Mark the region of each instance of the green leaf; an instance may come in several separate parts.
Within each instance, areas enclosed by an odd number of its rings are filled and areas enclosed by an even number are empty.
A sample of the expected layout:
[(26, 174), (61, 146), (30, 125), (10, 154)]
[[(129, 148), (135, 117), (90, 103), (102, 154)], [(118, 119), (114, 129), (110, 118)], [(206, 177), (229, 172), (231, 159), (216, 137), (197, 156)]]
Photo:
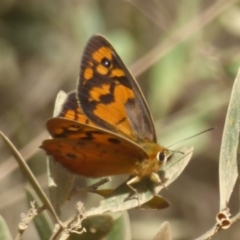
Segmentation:
[(18, 163), (21, 171), (24, 176), (28, 181), (36, 192), (38, 196), (44, 204), (44, 205), (49, 211), (52, 215), (56, 222), (58, 222), (61, 226), (61, 222), (57, 216), (57, 215), (52, 205), (42, 189), (39, 184), (37, 180), (24, 160), (21, 155), (9, 139), (1, 132), (0, 131), (0, 136), (1, 136), (5, 144), (8, 148)]
[(234, 187), (237, 177), (237, 161), (236, 157), (237, 153), (239, 132), (240, 128), (240, 98), (239, 100), (240, 92), (240, 71), (239, 71), (234, 83), (230, 100), (227, 113), (223, 134), (220, 155), (219, 171), (220, 191), (220, 211), (226, 209)]
[(11, 235), (7, 225), (5, 221), (1, 215), (0, 216), (0, 239), (3, 240), (11, 240), (13, 239)]
[(82, 225), (86, 230), (86, 232), (81, 234), (71, 234), (69, 240), (99, 240), (106, 239), (103, 237), (106, 237), (112, 229), (113, 228), (114, 220), (112, 216), (108, 214), (103, 214), (105, 215), (98, 215), (89, 217), (84, 220), (83, 219)]
[[(116, 218), (112, 229), (110, 233), (106, 239), (109, 240), (131, 240), (131, 236), (130, 225), (128, 213), (125, 211), (124, 211)], [(113, 214), (116, 215), (116, 213)]]
[[(153, 209), (157, 210), (164, 209), (170, 206), (170, 203), (165, 199), (158, 195), (157, 195), (145, 203), (141, 205), (141, 209), (145, 209), (143, 210), (149, 209), (153, 210)], [(100, 189), (95, 191), (95, 193), (99, 194), (101, 196), (106, 197), (104, 198), (111, 196), (111, 195), (114, 191), (114, 189)]]
[(161, 210), (166, 208), (170, 206), (170, 203), (165, 199), (158, 195), (155, 196), (147, 202), (141, 205), (141, 209), (147, 210), (145, 209), (152, 210)]
[(172, 240), (170, 225), (168, 222), (164, 222), (161, 226), (159, 231), (158, 233), (153, 240)]

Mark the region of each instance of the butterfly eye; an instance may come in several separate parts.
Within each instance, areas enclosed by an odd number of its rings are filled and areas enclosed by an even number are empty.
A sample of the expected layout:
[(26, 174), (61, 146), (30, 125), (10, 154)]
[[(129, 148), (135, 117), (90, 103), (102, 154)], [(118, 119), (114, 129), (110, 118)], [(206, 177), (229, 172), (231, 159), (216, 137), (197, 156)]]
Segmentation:
[(164, 162), (166, 158), (166, 156), (165, 152), (158, 152), (157, 155), (157, 160), (160, 162)]
[(101, 64), (107, 68), (110, 68), (111, 64), (111, 61), (109, 59), (105, 58), (104, 57), (101, 61)]

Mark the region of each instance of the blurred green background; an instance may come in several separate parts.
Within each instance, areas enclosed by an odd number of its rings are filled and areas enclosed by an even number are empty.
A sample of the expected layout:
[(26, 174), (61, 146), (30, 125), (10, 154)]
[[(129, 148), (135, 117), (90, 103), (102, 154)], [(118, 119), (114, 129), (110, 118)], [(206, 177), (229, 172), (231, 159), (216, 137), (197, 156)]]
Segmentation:
[[(55, 98), (59, 90), (69, 91), (75, 88), (78, 75), (82, 51), (89, 37), (97, 32), (108, 38), (138, 81), (146, 97), (154, 119), (159, 141), (164, 146), (168, 146), (208, 128), (216, 126), (216, 130), (209, 132), (177, 145), (194, 146), (195, 150), (192, 160), (184, 172), (162, 195), (171, 202), (171, 207), (162, 211), (150, 211), (130, 210), (130, 216), (132, 239), (137, 240), (153, 239), (163, 221), (169, 220), (175, 240), (194, 239), (206, 231), (214, 224), (219, 205), (218, 178), (218, 159), (225, 116), (233, 82), (240, 65), (240, 1), (186, 0), (175, 1), (159, 0), (151, 1), (139, 0), (127, 1), (95, 0), (22, 1), (12, 0), (2, 0), (0, 4), (0, 104), (1, 113), (0, 122), (0, 131), (7, 135), (22, 153), (43, 187), (47, 190), (46, 164), (44, 151), (38, 151), (38, 147), (43, 139), (48, 137), (45, 127), (46, 120), (51, 117)], [(6, 148), (1, 141), (0, 148), (1, 154), (0, 179), (0, 212), (6, 220), (13, 235), (15, 236), (21, 213), (26, 212), (28, 208), (25, 199), (24, 178)], [(63, 211), (63, 217), (73, 213), (76, 200), (81, 199), (87, 208), (97, 206), (100, 198), (90, 195), (84, 195), (69, 202)], [(220, 232), (214, 239), (224, 239), (239, 240), (240, 230), (238, 224), (228, 230)], [(32, 239), (36, 232), (31, 225), (25, 234), (25, 239)], [(230, 205), (233, 214), (238, 208), (237, 193)], [(79, 178), (77, 185), (85, 186), (88, 184), (84, 178)], [(117, 185), (123, 181), (116, 177), (114, 181)]]

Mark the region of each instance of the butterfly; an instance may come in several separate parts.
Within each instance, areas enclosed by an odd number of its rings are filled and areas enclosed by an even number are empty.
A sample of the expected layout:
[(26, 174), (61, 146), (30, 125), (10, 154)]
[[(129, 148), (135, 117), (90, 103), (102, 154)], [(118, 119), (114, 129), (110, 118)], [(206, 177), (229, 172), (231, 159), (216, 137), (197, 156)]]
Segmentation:
[(84, 51), (80, 68), (80, 74), (76, 91), (70, 92), (62, 106), (60, 113), (57, 117), (52, 118), (47, 121), (47, 128), (52, 138), (43, 141), (41, 148), (45, 150), (47, 154), (53, 156), (54, 161), (58, 162), (72, 172), (76, 174), (88, 177), (101, 177), (124, 174), (130, 174), (127, 184), (135, 193), (136, 191), (132, 185), (140, 181), (144, 178), (148, 178), (157, 184), (161, 182), (158, 172), (170, 155), (169, 150), (161, 146), (157, 142), (156, 135), (152, 117), (144, 97), (137, 83), (109, 41), (102, 36), (98, 35), (94, 35), (89, 39)]

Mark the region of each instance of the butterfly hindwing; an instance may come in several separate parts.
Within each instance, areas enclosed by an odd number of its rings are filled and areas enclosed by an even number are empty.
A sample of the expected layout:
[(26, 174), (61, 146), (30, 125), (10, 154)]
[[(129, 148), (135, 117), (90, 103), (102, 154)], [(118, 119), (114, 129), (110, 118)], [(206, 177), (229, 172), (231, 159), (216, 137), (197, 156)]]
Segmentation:
[(129, 140), (105, 130), (87, 125), (74, 121), (62, 118), (52, 118), (47, 123), (48, 130), (53, 124), (55, 127), (55, 133), (51, 135), (55, 138), (43, 141), (41, 148), (43, 148), (48, 154), (53, 156), (55, 161), (60, 163), (72, 172), (85, 176), (96, 177), (130, 173), (134, 174), (134, 170), (137, 162), (140, 162), (148, 157), (147, 154), (143, 149), (133, 142)]
[[(67, 119), (76, 121), (80, 123), (87, 124), (93, 126), (95, 126), (95, 124), (86, 117), (82, 111), (77, 101), (76, 95), (76, 91), (71, 91), (73, 92), (68, 93), (66, 99), (63, 103), (57, 116), (57, 118), (65, 118)], [(51, 122), (51, 124), (48, 123), (47, 126), (49, 133), (53, 136), (55, 135), (55, 131), (56, 132), (59, 125), (59, 121), (58, 120), (54, 120), (54, 123)]]
[(145, 100), (138, 85), (112, 46), (104, 37), (95, 34), (88, 42), (83, 55), (80, 73), (80, 77), (77, 88), (77, 97), (83, 112), (92, 122), (99, 126), (125, 136), (137, 142), (156, 142), (156, 137), (151, 115), (148, 108)]

